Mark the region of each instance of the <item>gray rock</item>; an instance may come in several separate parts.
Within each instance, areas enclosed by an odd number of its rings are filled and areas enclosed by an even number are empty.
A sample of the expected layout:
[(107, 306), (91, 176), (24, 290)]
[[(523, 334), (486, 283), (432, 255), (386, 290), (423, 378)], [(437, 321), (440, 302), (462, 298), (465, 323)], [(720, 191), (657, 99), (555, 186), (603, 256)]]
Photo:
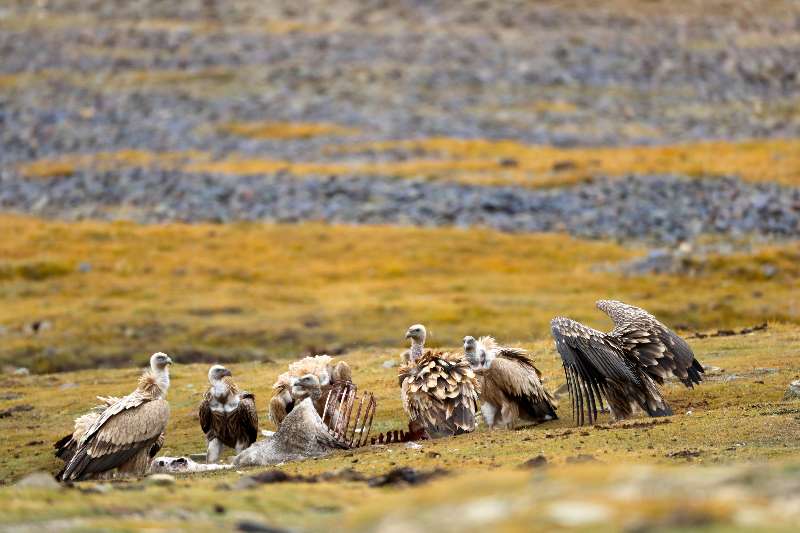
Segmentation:
[(34, 472), (27, 475), (18, 481), (14, 486), (21, 488), (30, 488), (56, 490), (60, 490), (62, 487), (51, 474), (44, 472)]

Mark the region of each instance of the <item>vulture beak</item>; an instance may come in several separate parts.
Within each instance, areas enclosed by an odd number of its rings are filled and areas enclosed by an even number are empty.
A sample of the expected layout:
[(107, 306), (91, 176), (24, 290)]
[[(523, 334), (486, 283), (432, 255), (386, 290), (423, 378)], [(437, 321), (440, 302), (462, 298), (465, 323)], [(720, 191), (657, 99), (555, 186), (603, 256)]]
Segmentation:
[(167, 356), (166, 366), (167, 365), (172, 365), (173, 363), (173, 359), (172, 361), (171, 357)]
[(408, 330), (405, 336), (406, 339), (412, 338), (413, 334), (409, 331)]
[(228, 376), (229, 377), (233, 376), (232, 375), (231, 371), (227, 369), (224, 369), (221, 375), (224, 377)]

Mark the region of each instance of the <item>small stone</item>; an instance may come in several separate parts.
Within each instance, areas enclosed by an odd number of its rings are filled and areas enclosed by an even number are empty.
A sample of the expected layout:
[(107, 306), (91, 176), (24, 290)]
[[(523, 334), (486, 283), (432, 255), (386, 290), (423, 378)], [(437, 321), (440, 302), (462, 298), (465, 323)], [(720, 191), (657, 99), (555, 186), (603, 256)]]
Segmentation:
[(237, 531), (257, 533), (285, 533), (287, 530), (267, 525), (257, 521), (249, 520), (244, 520), (237, 523)]
[(609, 508), (603, 505), (585, 502), (573, 501), (563, 501), (550, 505), (548, 511), (549, 517), (560, 525), (570, 527), (576, 527), (605, 522), (611, 517), (611, 512)]
[(398, 363), (396, 362), (398, 361), (391, 360), (387, 360), (383, 362), (383, 368), (387, 368), (387, 369), (396, 367)]
[(528, 460), (524, 462), (521, 466), (522, 468), (533, 469), (542, 467), (547, 465), (548, 462), (545, 456), (541, 454)]
[(81, 492), (91, 494), (105, 494), (110, 492), (114, 489), (110, 483), (98, 483), (87, 486), (79, 486)]
[(405, 444), (405, 447), (409, 449), (420, 450), (424, 447), (423, 446), (417, 443), (412, 441)]
[(73, 382), (68, 382), (60, 385), (59, 388), (61, 390), (66, 390), (70, 389), (75, 388), (79, 385)]
[(34, 472), (27, 475), (17, 482), (16, 486), (22, 488), (50, 489), (51, 490), (60, 490), (62, 487), (51, 474), (44, 472)]
[(30, 375), (30, 372), (28, 368), (23, 367), (19, 367), (14, 370), (13, 374), (15, 375), (22, 376), (26, 376)]
[(154, 474), (147, 477), (147, 480), (149, 484), (157, 486), (170, 486), (176, 484), (176, 478), (169, 474), (160, 473), (158, 474)]
[(78, 265), (78, 271), (82, 273), (86, 273), (91, 272), (92, 268), (91, 264), (87, 262), (83, 262)]

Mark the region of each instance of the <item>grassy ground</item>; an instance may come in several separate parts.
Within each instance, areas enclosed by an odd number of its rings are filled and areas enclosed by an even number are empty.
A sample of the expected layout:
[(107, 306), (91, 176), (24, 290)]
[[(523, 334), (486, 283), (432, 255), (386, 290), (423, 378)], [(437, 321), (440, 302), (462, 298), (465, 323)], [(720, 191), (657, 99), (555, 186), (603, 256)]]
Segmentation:
[[(744, 336), (698, 339), (690, 341), (701, 362), (724, 369), (692, 391), (670, 382), (665, 391), (677, 415), (664, 420), (573, 428), (567, 397), (561, 398), (560, 420), (517, 431), (479, 431), (470, 435), (424, 443), (421, 451), (396, 445), (336, 454), (328, 458), (284, 465), (283, 470), (293, 474), (314, 474), (349, 467), (370, 476), (404, 465), (422, 469), (444, 468), (452, 474), (425, 487), (410, 489), (375, 489), (353, 482), (278, 485), (228, 490), (243, 473), (233, 472), (180, 478), (176, 487), (152, 487), (139, 482), (115, 484), (109, 492), (85, 494), (71, 488), (57, 493), (8, 487), (0, 490), (8, 524), (24, 522), (33, 527), (118, 528), (162, 526), (172, 529), (228, 527), (247, 518), (280, 526), (324, 530), (334, 523), (361, 530), (397, 527), (420, 531), (449, 515), (447, 530), (502, 527), (511, 530), (572, 524), (571, 520), (599, 522), (606, 528), (704, 525), (715, 528), (746, 527), (754, 520), (765, 526), (787, 527), (798, 517), (797, 501), (781, 491), (796, 478), (800, 404), (781, 400), (787, 383), (800, 374), (797, 350), (800, 328), (772, 323), (767, 331)], [(37, 376), (9, 376), (3, 379), (4, 408), (28, 404), (34, 409), (1, 418), (0, 478), (10, 482), (33, 470), (55, 471), (60, 463), (51, 456), (50, 443), (70, 429), (71, 419), (91, 405), (94, 394), (123, 394), (133, 387), (138, 369), (87, 371)], [(169, 397), (172, 412), (164, 455), (178, 455), (203, 451), (203, 439), (195, 411), (204, 387), (207, 366), (176, 363)], [(358, 350), (346, 355), (361, 389), (375, 391), (379, 404), (374, 430), (382, 431), (404, 425), (396, 382), (396, 369), (383, 368), (383, 361), (397, 357), (396, 350)], [(263, 419), (272, 380), (283, 369), (283, 364), (242, 363), (230, 366), (242, 385), (255, 393)], [(553, 390), (563, 381), (559, 362), (549, 340), (528, 344)], [(531, 472), (519, 469), (523, 461), (544, 454), (549, 467)]]
[(0, 242), (0, 362), (41, 372), (137, 364), (143, 354), (158, 348), (189, 361), (285, 359), (309, 352), (341, 353), (357, 346), (378, 346), (399, 351), (406, 326), (419, 321), (430, 325), (432, 345), (452, 344), (468, 333), (490, 331), (502, 339), (525, 340), (549, 336), (549, 319), (565, 314), (602, 328), (609, 323), (592, 305), (597, 298), (616, 298), (640, 305), (671, 323), (684, 328), (738, 327), (768, 320), (800, 322), (796, 280), (800, 272), (797, 245), (772, 246), (751, 254), (713, 257), (689, 266), (692, 275), (630, 277), (616, 271), (615, 265), (645, 252), (607, 243), (581, 241), (560, 235), (513, 235), (477, 230), (307, 225), (283, 226), (255, 224), (142, 226), (128, 223), (56, 222), (3, 215), (4, 238)]
[[(675, 174), (700, 178), (711, 176), (738, 176), (747, 181), (770, 181), (793, 186), (800, 184), (800, 143), (797, 139), (781, 140), (721, 141), (659, 146), (583, 148), (564, 148), (530, 145), (513, 141), (470, 140), (446, 138), (370, 143), (347, 143), (354, 135), (354, 130), (330, 124), (266, 122), (222, 124), (219, 129), (232, 135), (255, 138), (286, 139), (322, 136), (337, 142), (321, 149), (328, 157), (300, 161), (230, 154), (220, 160), (205, 152), (157, 153), (137, 150), (61, 156), (24, 163), (19, 166), (20, 173), (32, 178), (47, 178), (72, 174), (86, 168), (113, 169), (121, 166), (171, 169), (238, 176), (269, 174), (279, 172), (300, 178), (311, 175), (354, 176), (384, 176), (449, 181), (478, 185), (505, 185), (531, 187), (566, 186), (604, 176), (621, 177), (633, 174)], [(386, 160), (383, 156), (388, 152), (402, 160)]]

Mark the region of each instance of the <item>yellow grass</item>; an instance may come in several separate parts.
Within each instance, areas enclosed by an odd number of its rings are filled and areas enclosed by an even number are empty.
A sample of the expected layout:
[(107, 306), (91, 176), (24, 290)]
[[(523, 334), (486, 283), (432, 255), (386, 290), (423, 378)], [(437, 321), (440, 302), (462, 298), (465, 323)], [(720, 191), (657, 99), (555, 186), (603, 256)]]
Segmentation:
[(355, 134), (357, 130), (327, 123), (268, 122), (232, 122), (220, 126), (220, 130), (233, 135), (257, 139), (305, 139), (320, 136), (343, 136)]
[[(311, 175), (365, 176), (387, 176), (405, 178), (423, 178), (481, 185), (512, 185), (530, 187), (569, 185), (601, 176), (621, 177), (632, 174), (676, 174), (699, 178), (724, 175), (737, 176), (752, 182), (774, 182), (795, 186), (800, 185), (800, 140), (713, 141), (680, 145), (589, 148), (562, 148), (524, 144), (514, 141), (471, 140), (447, 138), (334, 145), (328, 148), (328, 154), (338, 156), (334, 161), (301, 161), (231, 154), (219, 160), (204, 152), (162, 153), (127, 150), (94, 154), (69, 155), (22, 164), (19, 168), (24, 175), (34, 177), (61, 175), (89, 166), (151, 166), (195, 172), (205, 172), (235, 175), (252, 175), (284, 172), (299, 177)], [(345, 137), (355, 131), (335, 124), (283, 123), (235, 123), (220, 126), (233, 134), (257, 138), (306, 138), (319, 135)], [(361, 154), (392, 150), (409, 153), (404, 161), (365, 161)]]
[[(791, 185), (800, 185), (800, 140), (757, 140), (736, 142), (716, 141), (660, 146), (637, 146), (594, 148), (560, 148), (548, 146), (528, 145), (513, 141), (471, 140), (448, 138), (432, 138), (417, 140), (380, 142), (346, 146), (334, 150), (340, 153), (357, 153), (365, 150), (376, 151), (402, 151), (428, 154), (429, 159), (385, 165), (399, 167), (398, 174), (404, 175), (432, 173), (432, 165), (437, 165), (441, 171), (446, 169), (454, 174), (445, 179), (480, 184), (547, 185), (573, 183), (587, 180), (595, 176), (622, 176), (630, 174), (677, 174), (697, 177), (727, 175), (738, 176), (747, 181), (768, 181)], [(510, 169), (502, 164), (512, 159), (516, 164)]]
[[(609, 323), (592, 305), (596, 299), (613, 297), (644, 306), (669, 322), (691, 328), (745, 326), (768, 319), (800, 322), (800, 289), (795, 282), (800, 273), (800, 253), (795, 245), (775, 246), (756, 253), (714, 258), (693, 265), (696, 275), (628, 277), (613, 269), (614, 265), (641, 255), (643, 251), (607, 243), (582, 241), (558, 234), (511, 235), (488, 230), (254, 224), (138, 225), (130, 223), (54, 222), (7, 215), (0, 217), (5, 236), (0, 242), (0, 322), (8, 331), (0, 345), (0, 362), (28, 366), (38, 372), (92, 366), (98, 361), (121, 365), (156, 345), (197, 359), (221, 358), (227, 360), (294, 356), (309, 350), (337, 350), (376, 344), (395, 351), (402, 347), (402, 334), (410, 323), (421, 322), (430, 325), (433, 345), (449, 344), (471, 332), (490, 332), (512, 341), (548, 337), (550, 318), (566, 314), (601, 328)], [(39, 334), (25, 333), (26, 324), (38, 320), (50, 320), (52, 328)]]

